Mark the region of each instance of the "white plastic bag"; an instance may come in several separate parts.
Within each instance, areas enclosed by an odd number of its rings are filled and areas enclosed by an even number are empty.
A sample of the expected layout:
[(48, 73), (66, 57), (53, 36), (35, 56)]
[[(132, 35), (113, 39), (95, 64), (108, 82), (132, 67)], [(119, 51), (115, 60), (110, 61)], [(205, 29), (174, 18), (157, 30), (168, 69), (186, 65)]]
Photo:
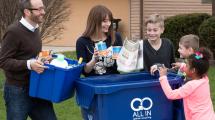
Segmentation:
[(139, 41), (135, 41), (127, 40), (127, 38), (124, 42), (123, 46), (119, 54), (117, 61), (117, 70), (121, 72), (130, 72), (136, 70), (138, 57), (139, 43)]
[(136, 70), (142, 70), (144, 67), (143, 52), (143, 40), (139, 40), (139, 44), (138, 55), (137, 61)]

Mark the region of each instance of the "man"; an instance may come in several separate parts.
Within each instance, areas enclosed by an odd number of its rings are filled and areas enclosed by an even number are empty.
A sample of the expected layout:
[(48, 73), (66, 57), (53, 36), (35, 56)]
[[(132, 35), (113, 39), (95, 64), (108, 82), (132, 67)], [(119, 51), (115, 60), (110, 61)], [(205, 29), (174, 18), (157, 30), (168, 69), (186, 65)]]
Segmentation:
[(7, 120), (26, 120), (28, 116), (33, 120), (56, 120), (56, 116), (54, 112), (52, 103), (44, 100), (29, 97), (29, 82), (30, 70), (34, 70), (38, 73), (42, 73), (44, 71), (44, 67), (42, 62), (35, 60), (36, 57), (41, 50), (42, 44), (38, 28), (38, 24), (42, 23), (45, 13), (44, 6), (42, 0), (20, 0), (20, 9), (23, 15), (20, 21), (14, 23), (10, 25), (3, 38), (1, 51), (0, 54), (0, 67), (5, 71), (6, 80), (4, 90), (4, 99), (6, 104)]

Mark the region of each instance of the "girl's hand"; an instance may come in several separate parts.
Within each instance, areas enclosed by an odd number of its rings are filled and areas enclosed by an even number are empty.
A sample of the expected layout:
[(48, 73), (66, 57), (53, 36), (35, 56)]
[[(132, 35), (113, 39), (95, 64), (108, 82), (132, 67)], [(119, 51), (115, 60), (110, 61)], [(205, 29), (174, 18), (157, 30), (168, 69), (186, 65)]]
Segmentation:
[(168, 75), (167, 74), (167, 68), (165, 67), (159, 67), (158, 69), (160, 76), (160, 77)]

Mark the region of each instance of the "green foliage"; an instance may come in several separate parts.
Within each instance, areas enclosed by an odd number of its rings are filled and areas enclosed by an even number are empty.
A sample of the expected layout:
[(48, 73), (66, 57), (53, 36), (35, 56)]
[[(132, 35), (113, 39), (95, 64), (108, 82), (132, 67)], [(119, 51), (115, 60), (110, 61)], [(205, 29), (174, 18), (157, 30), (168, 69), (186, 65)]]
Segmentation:
[(206, 46), (211, 49), (215, 56), (215, 17), (212, 17), (206, 20), (200, 25), (199, 30), (199, 36), (201, 40), (200, 44), (203, 46)]
[(76, 60), (77, 59), (76, 55), (76, 51), (67, 51), (62, 53), (68, 58), (75, 59)]
[[(183, 14), (170, 17), (165, 20), (165, 30), (162, 36), (163, 37), (169, 38), (173, 43), (175, 47), (176, 51), (178, 48), (178, 44), (181, 37), (188, 34), (194, 34), (198, 35), (198, 29), (200, 25), (202, 22), (210, 17), (211, 16), (205, 13), (193, 13), (191, 14)], [(175, 53), (178, 54), (178, 52)]]

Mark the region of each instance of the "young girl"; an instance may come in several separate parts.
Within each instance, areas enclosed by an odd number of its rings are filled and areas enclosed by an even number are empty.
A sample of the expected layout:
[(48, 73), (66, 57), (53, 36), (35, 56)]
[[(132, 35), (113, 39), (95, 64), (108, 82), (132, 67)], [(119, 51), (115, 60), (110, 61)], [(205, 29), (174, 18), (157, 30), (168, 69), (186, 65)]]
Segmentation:
[(101, 5), (97, 5), (92, 8), (88, 16), (86, 29), (85, 30), (81, 37), (79, 37), (76, 43), (76, 48), (77, 56), (78, 60), (81, 56), (83, 58), (83, 62), (86, 62), (86, 66), (84, 68), (84, 72), (83, 72), (85, 76), (91, 76), (109, 74), (120, 73), (117, 71), (117, 67), (115, 61), (109, 56), (103, 57), (99, 57), (98, 55), (98, 51), (94, 51), (95, 49), (95, 44), (99, 42), (99, 41), (103, 41), (106, 44), (107, 48), (111, 46), (122, 46), (122, 40), (120, 34), (115, 32), (114, 31), (112, 24), (113, 18), (112, 13), (109, 9), (104, 6)]
[(191, 78), (191, 80), (189, 81), (181, 87), (177, 89), (173, 90), (172, 89), (169, 84), (167, 78), (166, 73), (167, 75), (167, 69), (165, 68), (160, 67), (159, 70), (160, 76), (159, 80), (162, 88), (164, 92), (168, 99), (179, 99), (183, 98), (184, 104), (184, 108), (186, 120), (215, 120), (215, 118), (212, 101), (211, 100), (210, 93), (209, 80), (207, 74), (207, 72), (209, 68), (209, 59), (211, 58), (211, 54), (209, 50), (205, 48), (201, 48), (193, 54), (190, 55), (187, 60), (186, 66), (184, 70), (187, 76)]

